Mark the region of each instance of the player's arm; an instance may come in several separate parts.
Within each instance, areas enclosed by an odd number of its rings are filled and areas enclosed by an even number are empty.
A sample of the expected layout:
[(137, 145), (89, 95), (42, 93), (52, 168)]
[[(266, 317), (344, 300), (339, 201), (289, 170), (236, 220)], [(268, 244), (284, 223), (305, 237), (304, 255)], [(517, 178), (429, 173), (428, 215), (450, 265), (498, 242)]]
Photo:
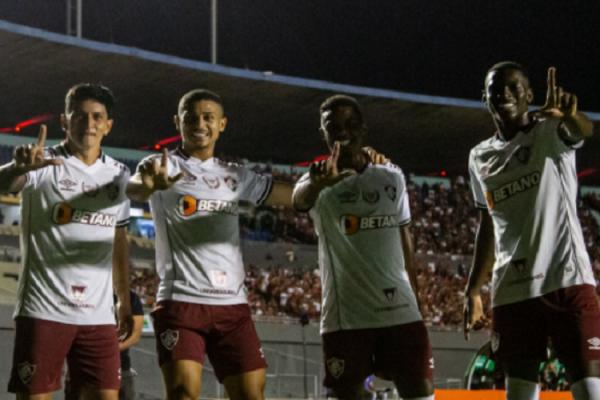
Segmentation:
[(117, 300), (116, 309), (118, 334), (120, 338), (124, 338), (128, 336), (130, 332), (131, 326), (132, 309), (130, 299), (130, 287), (129, 282), (130, 278), (129, 267), (129, 246), (127, 238), (127, 227), (116, 227), (113, 247), (113, 285)]
[(282, 206), (288, 208), (292, 208), (292, 201), (293, 187), (291, 183), (279, 181), (274, 181), (273, 186), (271, 192), (265, 201), (265, 204), (269, 206)]
[(306, 211), (311, 209), (314, 205), (321, 191), (325, 188), (333, 185), (347, 176), (356, 173), (353, 171), (338, 171), (337, 164), (340, 152), (340, 144), (336, 141), (331, 156), (324, 160), (310, 164), (308, 177), (297, 182), (294, 188), (292, 198), (292, 203), (294, 208), (299, 211)]
[(416, 298), (419, 311), (421, 308), (421, 304), (419, 296), (419, 290), (417, 276), (416, 265), (414, 259), (414, 243), (412, 233), (410, 229), (410, 224), (407, 224), (400, 227), (401, 242), (404, 258), (405, 267), (409, 278), (410, 283)]
[(480, 329), (485, 321), (485, 314), (481, 297), (480, 290), (487, 280), (495, 261), (495, 244), (493, 224), (490, 214), (487, 210), (481, 209), (479, 226), (475, 241), (475, 248), (472, 266), (465, 291), (464, 310), (464, 319), (463, 321), (465, 337), (468, 341), (470, 329)]
[(37, 143), (20, 146), (16, 147), (13, 156), (13, 160), (6, 164), (0, 166), (0, 193), (13, 193), (21, 191), (24, 187), (27, 181), (26, 176), (27, 172), (53, 165), (58, 165), (62, 164), (62, 160), (54, 159), (45, 159), (44, 150), (47, 129), (45, 125), (41, 125), (38, 138)]
[(574, 144), (593, 136), (593, 123), (587, 116), (578, 110), (578, 101), (576, 95), (565, 91), (556, 84), (556, 68), (551, 66), (548, 70), (546, 102), (540, 111), (541, 114), (557, 118), (563, 122), (559, 126), (559, 134), (562, 140), (568, 143)]
[(144, 319), (144, 315), (133, 315), (132, 320), (132, 325), (131, 334), (123, 341), (119, 341), (119, 351), (123, 351), (128, 349), (135, 345), (140, 341), (142, 334), (143, 325)]
[(127, 196), (132, 200), (140, 202), (144, 202), (148, 200), (153, 193), (158, 190), (166, 190), (175, 184), (183, 175), (181, 172), (174, 176), (168, 176), (168, 156), (167, 149), (164, 147), (160, 161), (155, 159), (149, 159), (140, 164), (137, 171), (130, 179), (127, 185), (126, 192)]

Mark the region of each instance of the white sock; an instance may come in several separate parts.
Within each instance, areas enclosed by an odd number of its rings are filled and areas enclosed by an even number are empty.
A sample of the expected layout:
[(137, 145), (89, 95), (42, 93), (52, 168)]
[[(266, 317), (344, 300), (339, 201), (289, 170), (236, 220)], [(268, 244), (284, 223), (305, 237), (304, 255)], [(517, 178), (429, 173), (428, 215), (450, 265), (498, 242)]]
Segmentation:
[(433, 395), (422, 397), (415, 397), (403, 399), (406, 400), (434, 400), (434, 394), (431, 394)]
[(586, 377), (576, 382), (571, 385), (571, 391), (575, 400), (600, 400), (600, 378), (596, 377)]
[(540, 386), (535, 382), (525, 380), (517, 378), (510, 378), (510, 377), (506, 379), (506, 400), (538, 400), (540, 392)]

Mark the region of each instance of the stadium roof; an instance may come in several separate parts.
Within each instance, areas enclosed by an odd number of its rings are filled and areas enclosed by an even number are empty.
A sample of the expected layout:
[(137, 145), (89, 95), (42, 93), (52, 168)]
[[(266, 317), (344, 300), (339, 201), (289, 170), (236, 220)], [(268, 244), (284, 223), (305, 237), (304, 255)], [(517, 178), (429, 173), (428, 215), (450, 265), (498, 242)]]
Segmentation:
[[(273, 161), (279, 163), (294, 163), (310, 160), (326, 151), (318, 133), (318, 107), (324, 98), (334, 93), (346, 93), (356, 96), (364, 107), (370, 133), (369, 144), (387, 155), (406, 170), (420, 174), (428, 174), (444, 170), (451, 174), (466, 174), (467, 155), (470, 148), (493, 132), (491, 120), (479, 101), (419, 95), (394, 91), (346, 85), (215, 65), (118, 45), (102, 43), (53, 33), (0, 20), (0, 74), (1, 78), (0, 131), (9, 131), (19, 123), (49, 114), (49, 138), (59, 138), (63, 135), (58, 124), (66, 90), (73, 84), (86, 81), (103, 83), (113, 90), (118, 100), (113, 131), (104, 144), (111, 146), (137, 149), (154, 144), (175, 134), (172, 119), (179, 97), (189, 89), (202, 87), (217, 91), (223, 98), (230, 123), (217, 146), (217, 153), (247, 158), (254, 161)], [(600, 185), (600, 132), (578, 152), (579, 170), (583, 171), (582, 184)], [(38, 128), (24, 123), (20, 134), (35, 136)], [(597, 128), (600, 114), (591, 114)]]

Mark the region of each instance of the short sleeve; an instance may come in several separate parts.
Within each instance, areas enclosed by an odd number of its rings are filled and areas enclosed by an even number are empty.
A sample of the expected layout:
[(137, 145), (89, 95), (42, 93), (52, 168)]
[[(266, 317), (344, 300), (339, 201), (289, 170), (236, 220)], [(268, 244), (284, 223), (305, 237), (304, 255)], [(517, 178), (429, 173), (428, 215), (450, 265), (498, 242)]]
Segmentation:
[(410, 203), (408, 194), (407, 190), (406, 181), (403, 173), (399, 167), (394, 167), (398, 169), (394, 172), (396, 172), (398, 183), (398, 195), (397, 210), (397, 214), (399, 218), (399, 225), (405, 225), (411, 222)]
[(240, 194), (240, 200), (248, 201), (255, 205), (260, 205), (265, 201), (271, 192), (273, 183), (272, 177), (267, 175), (259, 174), (249, 169), (241, 167), (240, 171), (240, 175), (242, 187)]
[(130, 200), (126, 197), (125, 191), (130, 175), (129, 169), (123, 165), (123, 172), (121, 178), (121, 191), (120, 195), (121, 203), (117, 217), (116, 227), (123, 227), (128, 226), (130, 218)]
[(472, 150), (469, 157), (469, 164), (468, 166), (470, 178), (470, 185), (473, 198), (475, 204), (477, 208), (487, 209), (487, 204), (480, 178), (479, 174), (477, 172), (474, 150)]
[[(300, 189), (305, 187), (310, 184), (310, 176), (308, 172), (306, 172), (301, 176), (295, 184), (294, 186), (292, 198), (295, 198), (296, 194)], [(304, 212), (309, 211), (296, 208), (297, 211)]]

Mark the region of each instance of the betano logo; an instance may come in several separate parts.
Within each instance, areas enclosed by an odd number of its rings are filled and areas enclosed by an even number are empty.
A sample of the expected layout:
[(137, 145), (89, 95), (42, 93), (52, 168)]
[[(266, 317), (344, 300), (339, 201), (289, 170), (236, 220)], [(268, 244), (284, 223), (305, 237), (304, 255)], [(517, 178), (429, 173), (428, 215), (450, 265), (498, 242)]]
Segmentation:
[(52, 217), (53, 222), (59, 225), (62, 225), (70, 223), (76, 223), (108, 227), (112, 227), (116, 225), (116, 215), (109, 214), (93, 211), (75, 209), (67, 203), (59, 203), (54, 206)]
[(513, 196), (535, 187), (539, 184), (541, 176), (540, 172), (535, 171), (510, 182), (505, 184), (496, 189), (485, 192), (486, 201), (487, 201), (489, 209), (493, 209), (495, 205), (512, 197)]
[(209, 212), (223, 213), (237, 215), (238, 213), (238, 207), (237, 203), (223, 200), (215, 200), (197, 199), (188, 195), (184, 195), (179, 199), (178, 210), (181, 215), (185, 217), (189, 217), (195, 213), (204, 211)]
[(343, 215), (340, 219), (341, 228), (347, 236), (354, 234), (360, 230), (368, 230), (388, 228), (398, 227), (400, 226), (400, 222), (397, 216), (393, 215), (384, 215), (378, 216), (360, 217), (353, 215)]

